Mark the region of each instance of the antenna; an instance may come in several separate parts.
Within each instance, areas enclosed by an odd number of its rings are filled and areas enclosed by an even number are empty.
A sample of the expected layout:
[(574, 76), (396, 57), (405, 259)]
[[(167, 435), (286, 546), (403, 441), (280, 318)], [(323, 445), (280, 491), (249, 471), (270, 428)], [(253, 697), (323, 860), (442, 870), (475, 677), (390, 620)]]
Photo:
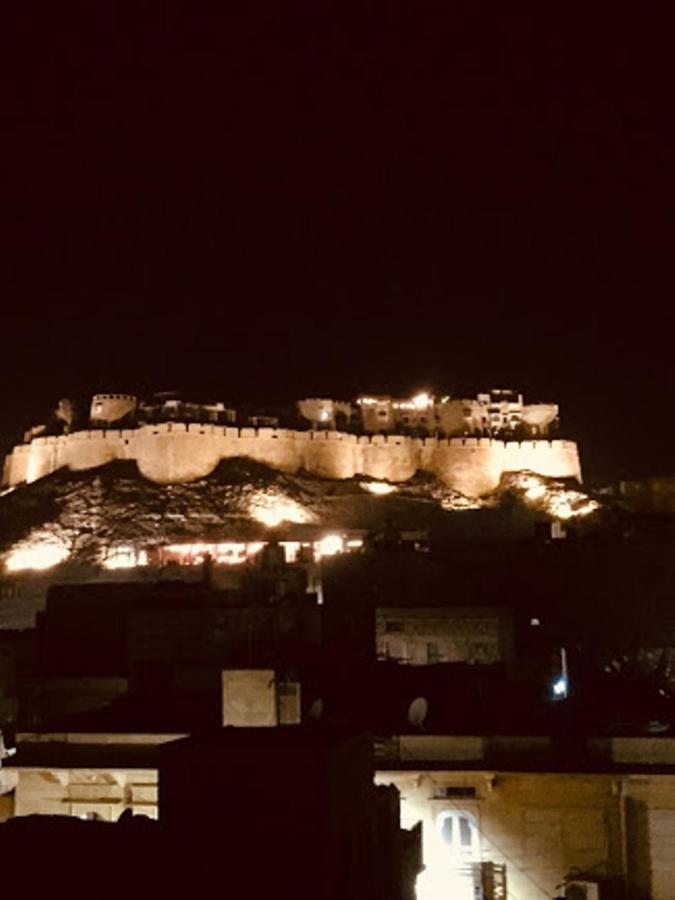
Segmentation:
[(428, 712), (428, 702), (425, 697), (416, 697), (410, 704), (408, 708), (407, 717), (408, 723), (417, 728), (422, 728)]

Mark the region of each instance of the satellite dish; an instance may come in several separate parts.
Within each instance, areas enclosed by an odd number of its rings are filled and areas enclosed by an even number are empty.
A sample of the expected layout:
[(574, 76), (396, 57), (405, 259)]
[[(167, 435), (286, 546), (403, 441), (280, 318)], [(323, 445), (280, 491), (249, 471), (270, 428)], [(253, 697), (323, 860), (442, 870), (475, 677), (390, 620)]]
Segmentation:
[(417, 728), (422, 728), (428, 712), (428, 703), (425, 697), (416, 697), (410, 704), (408, 708), (407, 717), (408, 723)]
[(308, 712), (308, 717), (310, 720), (317, 721), (322, 717), (323, 713), (324, 704), (322, 698), (318, 698), (313, 701)]
[(662, 734), (666, 732), (670, 729), (670, 723), (664, 722), (657, 720), (650, 720), (646, 725), (646, 729), (647, 733), (652, 734)]

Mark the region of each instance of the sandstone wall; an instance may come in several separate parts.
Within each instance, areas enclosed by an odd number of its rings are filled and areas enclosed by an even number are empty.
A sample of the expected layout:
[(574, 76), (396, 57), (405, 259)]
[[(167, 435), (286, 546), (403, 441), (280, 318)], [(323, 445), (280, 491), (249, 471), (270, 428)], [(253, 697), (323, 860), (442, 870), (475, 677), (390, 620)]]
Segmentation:
[(488, 439), (467, 438), (439, 440), (431, 447), (430, 459), (428, 470), (432, 472), (450, 487), (468, 496), (478, 496), (488, 493), (497, 487), (503, 471), (504, 442)]
[[(627, 897), (669, 900), (673, 897), (673, 847), (675, 839), (675, 779), (672, 775), (645, 773), (639, 775), (485, 771), (449, 770), (439, 761), (432, 771), (378, 772), (377, 783), (393, 784), (401, 791), (401, 825), (408, 828), (422, 822), (423, 856), (426, 866), (447, 865), (447, 850), (439, 839), (439, 823), (445, 814), (464, 814), (474, 823), (478, 833), (477, 858), (506, 865), (508, 896), (524, 900), (545, 900), (560, 893), (559, 885), (570, 872), (586, 872), (627, 881)], [(467, 759), (473, 759), (480, 738), (453, 738), (456, 749), (463, 750)], [(475, 797), (442, 796), (446, 788), (474, 790)], [(627, 815), (622, 827), (622, 792)]]
[(509, 472), (530, 470), (544, 476), (563, 478), (574, 478), (581, 482), (581, 471), (577, 445), (573, 442), (564, 440), (509, 442), (505, 444), (504, 471)]
[[(378, 773), (378, 782), (394, 783), (402, 794), (401, 817), (404, 828), (422, 822), (423, 856), (430, 875), (445, 863), (447, 850), (439, 836), (439, 826), (445, 814), (463, 814), (474, 823), (479, 836), (474, 858), (506, 865), (508, 896), (525, 900), (543, 900), (558, 895), (557, 887), (573, 869), (613, 875), (621, 871), (619, 808), (612, 778), (607, 775), (500, 773), (495, 778), (493, 773), (437, 770), (429, 773)], [(441, 799), (445, 787), (475, 789), (475, 798), (452, 797)]]
[(103, 821), (115, 822), (127, 808), (133, 813), (157, 818), (157, 770), (117, 769), (109, 771), (99, 769), (35, 768), (13, 770), (17, 775), (13, 812), (14, 816), (37, 815), (67, 815), (79, 817), (88, 814), (94, 814)]
[(422, 441), (400, 436), (388, 436), (376, 435), (371, 437), (360, 437), (358, 442), (357, 465), (358, 473), (372, 478), (397, 482), (407, 480), (412, 477), (417, 469), (423, 468), (421, 457)]
[(545, 476), (581, 478), (577, 445), (568, 441), (505, 442), (486, 438), (419, 439), (401, 436), (360, 436), (333, 431), (302, 432), (268, 428), (235, 428), (212, 425), (166, 423), (125, 430), (101, 430), (77, 432), (67, 436), (37, 438), (27, 445), (18, 445), (6, 459), (3, 472), (3, 486), (12, 486), (35, 481), (62, 467), (75, 471), (91, 469), (116, 460), (135, 460), (142, 475), (158, 483), (189, 482), (209, 475), (222, 459), (245, 457), (292, 474), (302, 469), (323, 477), (345, 479), (360, 475), (395, 482), (405, 482), (419, 470), (433, 473), (448, 486), (468, 496), (479, 496), (494, 490), (504, 472), (530, 470)]

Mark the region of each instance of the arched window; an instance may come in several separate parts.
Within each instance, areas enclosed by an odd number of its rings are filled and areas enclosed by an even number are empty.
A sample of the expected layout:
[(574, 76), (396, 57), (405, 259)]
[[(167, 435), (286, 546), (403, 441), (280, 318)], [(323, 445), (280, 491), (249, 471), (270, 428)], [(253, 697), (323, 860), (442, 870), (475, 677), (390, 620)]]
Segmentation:
[(481, 895), (479, 864), (481, 860), (480, 837), (475, 815), (461, 808), (440, 810), (433, 820), (433, 839), (425, 849), (425, 868), (418, 878), (416, 888), (417, 900), (438, 900), (442, 897), (454, 900), (473, 900)]
[(468, 860), (478, 858), (480, 850), (478, 829), (475, 817), (470, 813), (464, 810), (446, 810), (438, 814), (436, 821), (437, 835), (446, 851), (451, 856), (458, 856)]

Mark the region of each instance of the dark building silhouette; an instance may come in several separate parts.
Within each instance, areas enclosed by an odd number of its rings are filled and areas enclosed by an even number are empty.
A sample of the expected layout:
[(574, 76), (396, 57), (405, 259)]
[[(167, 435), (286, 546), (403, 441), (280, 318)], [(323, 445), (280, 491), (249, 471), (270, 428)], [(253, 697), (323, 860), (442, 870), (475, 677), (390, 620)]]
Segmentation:
[(189, 866), (203, 871), (216, 862), (223, 876), (223, 888), (234, 884), (248, 896), (262, 896), (267, 889), (275, 896), (321, 897), (327, 900), (413, 900), (414, 879), (421, 868), (417, 835), (400, 831), (398, 790), (375, 785), (371, 740), (365, 735), (355, 736), (339, 729), (315, 725), (274, 728), (227, 728), (163, 745), (160, 751), (159, 799), (162, 825), (180, 842), (180, 834), (191, 841)]

